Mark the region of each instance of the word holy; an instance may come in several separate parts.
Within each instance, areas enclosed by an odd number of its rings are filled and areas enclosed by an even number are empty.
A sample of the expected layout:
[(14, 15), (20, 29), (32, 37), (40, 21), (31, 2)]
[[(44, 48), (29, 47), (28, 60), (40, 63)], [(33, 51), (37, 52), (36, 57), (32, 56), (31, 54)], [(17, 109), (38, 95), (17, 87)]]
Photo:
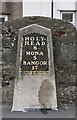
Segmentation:
[(46, 45), (46, 41), (45, 43), (46, 40), (45, 37), (39, 37), (41, 38), (37, 37), (25, 37), (25, 45), (29, 45), (34, 46), (34, 45), (39, 46), (45, 46)]

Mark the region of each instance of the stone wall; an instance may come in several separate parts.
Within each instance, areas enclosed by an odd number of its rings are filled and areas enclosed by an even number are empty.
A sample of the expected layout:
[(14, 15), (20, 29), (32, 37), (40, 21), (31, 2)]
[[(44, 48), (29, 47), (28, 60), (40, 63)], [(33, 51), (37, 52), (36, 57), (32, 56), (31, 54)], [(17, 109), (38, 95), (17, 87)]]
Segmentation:
[(55, 19), (40, 17), (25, 17), (27, 18), (18, 19), (4, 23), (3, 28), (3, 40), (2, 38), (3, 50), (2, 56), (3, 58), (3, 72), (2, 77), (3, 85), (3, 103), (12, 104), (13, 89), (15, 74), (15, 66), (16, 60), (17, 42), (17, 34), (19, 29), (23, 27), (27, 26), (31, 24), (36, 24), (41, 25), (43, 26), (51, 29), (52, 34), (54, 57), (55, 68), (56, 82), (57, 87), (58, 105), (64, 106), (63, 105), (66, 107), (69, 103), (71, 104), (75, 102), (75, 71), (75, 65), (76, 61), (77, 61), (75, 57), (76, 55), (75, 47), (77, 40), (76, 42), (77, 37), (76, 34), (76, 30), (74, 26), (72, 24)]
[(23, 10), (22, 6), (22, 1), (20, 2), (0, 2), (0, 13), (4, 15), (8, 15), (8, 19), (11, 20), (18, 18), (20, 18), (24, 15), (23, 14), (22, 10), (23, 12), (22, 8)]

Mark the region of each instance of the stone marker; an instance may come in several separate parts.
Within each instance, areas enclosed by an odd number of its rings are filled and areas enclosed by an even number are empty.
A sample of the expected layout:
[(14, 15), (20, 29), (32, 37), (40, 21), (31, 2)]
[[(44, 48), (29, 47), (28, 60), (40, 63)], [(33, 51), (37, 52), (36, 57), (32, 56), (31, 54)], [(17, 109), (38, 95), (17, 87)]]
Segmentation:
[(55, 78), (54, 67), (53, 56), (53, 52), (52, 39), (51, 30), (42, 26), (35, 24), (33, 24), (26, 27), (19, 29), (18, 42), (17, 60), (16, 67), (16, 75), (14, 91), (13, 104), (12, 111), (25, 111), (29, 109), (48, 109), (57, 110), (57, 104), (56, 91)]

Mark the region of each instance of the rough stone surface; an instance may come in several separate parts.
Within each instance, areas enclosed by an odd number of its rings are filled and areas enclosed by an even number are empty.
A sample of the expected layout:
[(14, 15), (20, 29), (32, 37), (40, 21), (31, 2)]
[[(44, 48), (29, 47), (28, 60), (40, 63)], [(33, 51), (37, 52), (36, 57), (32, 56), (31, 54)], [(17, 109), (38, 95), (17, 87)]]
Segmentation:
[[(76, 48), (77, 38), (77, 33), (75, 28), (72, 24), (65, 22), (64, 22), (60, 20), (47, 18), (41, 17), (26, 17), (28, 18), (16, 19), (17, 20), (7, 22), (3, 24), (3, 30), (2, 45), (2, 53), (0, 50), (0, 54), (2, 54), (3, 59), (2, 64), (3, 62), (3, 68), (2, 81), (9, 81), (9, 85), (3, 86), (3, 103), (9, 103), (11, 106), (12, 101), (13, 89), (13, 85), (15, 74), (15, 64), (16, 60), (17, 44), (18, 37), (17, 34), (19, 29), (23, 27), (27, 26), (31, 24), (37, 24), (51, 29), (52, 31), (53, 43), (54, 57), (55, 69), (56, 79), (57, 89), (58, 101), (58, 105), (63, 105), (66, 107), (69, 103), (71, 104), (75, 102), (75, 97), (77, 89), (77, 85), (75, 83), (77, 83), (77, 81), (75, 82), (75, 75), (77, 75), (77, 71), (75, 69), (75, 64), (77, 60), (76, 56), (77, 52), (77, 46)], [(9, 87), (10, 86), (12, 87)]]

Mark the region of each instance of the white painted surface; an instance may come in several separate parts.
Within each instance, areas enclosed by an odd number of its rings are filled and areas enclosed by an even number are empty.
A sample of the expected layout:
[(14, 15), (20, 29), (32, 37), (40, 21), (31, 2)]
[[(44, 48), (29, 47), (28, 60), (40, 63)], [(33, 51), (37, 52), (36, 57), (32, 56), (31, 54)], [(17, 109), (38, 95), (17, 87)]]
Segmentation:
[[(52, 4), (51, 6), (52, 0), (28, 0), (30, 1), (26, 0), (23, 0), (23, 16), (36, 16), (34, 15), (39, 16), (39, 15), (42, 16), (46, 16), (51, 17), (52, 9)], [(54, 18), (60, 18), (60, 12), (59, 14), (58, 10), (75, 10), (75, 4), (76, 0), (53, 0), (54, 4)]]
[(56, 18), (60, 19), (61, 18), (60, 14), (60, 10), (65, 11), (63, 10), (69, 11), (73, 10), (71, 11), (75, 10), (75, 2), (57, 2), (57, 0), (55, 0), (54, 4), (54, 8), (53, 17)]
[[(41, 16), (48, 17), (52, 17), (52, 0), (23, 0), (23, 17), (30, 16)], [(76, 23), (77, 19), (76, 21), (77, 15), (77, 13), (74, 11), (77, 10), (77, 6), (76, 2), (77, 0), (53, 0), (54, 4), (53, 2), (53, 18), (59, 19), (63, 19), (61, 17), (61, 11), (64, 11), (69, 12), (67, 11), (71, 12), (69, 11), (73, 12), (73, 20), (72, 25), (73, 23), (76, 27), (77, 25), (77, 21)]]
[(60, 19), (62, 19), (62, 14), (72, 14), (72, 21), (69, 23), (73, 23), (71, 24), (75, 25), (75, 13), (72, 11), (73, 12), (67, 11), (64, 12), (63, 10), (61, 13), (60, 11)]
[(77, 0), (75, 4), (75, 8), (77, 11)]
[[(39, 98), (40, 100), (39, 91), (44, 92), (45, 89), (45, 93), (49, 91), (46, 96), (44, 94), (40, 94), (43, 96), (41, 96), (42, 98), (40, 99), (44, 98), (44, 103), (46, 106), (46, 108), (51, 108), (49, 109), (57, 110), (57, 101), (56, 92), (55, 75), (54, 69), (53, 54), (53, 48), (52, 43), (51, 30), (42, 26), (36, 25), (38, 24), (34, 24), (29, 26), (28, 26), (24, 28), (22, 28), (19, 30), (18, 41), (18, 49), (16, 69), (16, 73), (17, 73), (16, 75), (14, 91), (13, 104), (12, 111), (24, 111), (24, 109), (36, 109), (43, 108), (43, 104), (42, 103), (41, 104)], [(28, 34), (32, 34), (30, 33), (36, 33), (41, 34), (47, 36), (47, 42), (48, 46), (47, 44), (48, 54), (49, 70), (47, 71), (28, 71), (23, 72), (23, 74), (22, 75), (21, 68), (22, 52), (22, 47), (19, 47), (23, 44), (21, 40), (22, 40), (22, 37)], [(52, 90), (50, 90), (50, 91), (46, 88), (42, 90), (40, 90), (42, 83), (44, 82), (47, 81), (49, 83)], [(47, 88), (46, 82), (45, 85)]]
[(51, 2), (23, 2), (23, 17), (28, 16), (40, 16), (51, 17)]
[(52, 76), (51, 76), (43, 75), (45, 76), (41, 75), (33, 75), (35, 76), (31, 75), (26, 75), (22, 78), (24, 79), (15, 80), (19, 82), (15, 83), (14, 91), (14, 95), (13, 104), (12, 111), (23, 111), (24, 113), (24, 110), (28, 111), (30, 109), (38, 109), (43, 108), (41, 104), (39, 102), (38, 92), (39, 92), (42, 82), (44, 82), (44, 80), (48, 79), (48, 80), (50, 83), (54, 88), (53, 92), (49, 94), (51, 94), (51, 96), (49, 96), (48, 101), (49, 101), (47, 105), (47, 108), (49, 108), (53, 110), (57, 110), (57, 106), (56, 91), (55, 83), (54, 79), (55, 79), (54, 75)]
[(77, 2), (76, 0), (75, 7), (76, 11), (76, 15), (75, 24), (77, 30)]
[(73, 14), (73, 20), (72, 24), (76, 26), (77, 28), (77, 14), (75, 10), (77, 10), (77, 6), (76, 2), (77, 0), (54, 0), (54, 5), (53, 10), (54, 8), (53, 13), (53, 18), (60, 19), (62, 19), (62, 12), (68, 12), (66, 13), (72, 12)]

